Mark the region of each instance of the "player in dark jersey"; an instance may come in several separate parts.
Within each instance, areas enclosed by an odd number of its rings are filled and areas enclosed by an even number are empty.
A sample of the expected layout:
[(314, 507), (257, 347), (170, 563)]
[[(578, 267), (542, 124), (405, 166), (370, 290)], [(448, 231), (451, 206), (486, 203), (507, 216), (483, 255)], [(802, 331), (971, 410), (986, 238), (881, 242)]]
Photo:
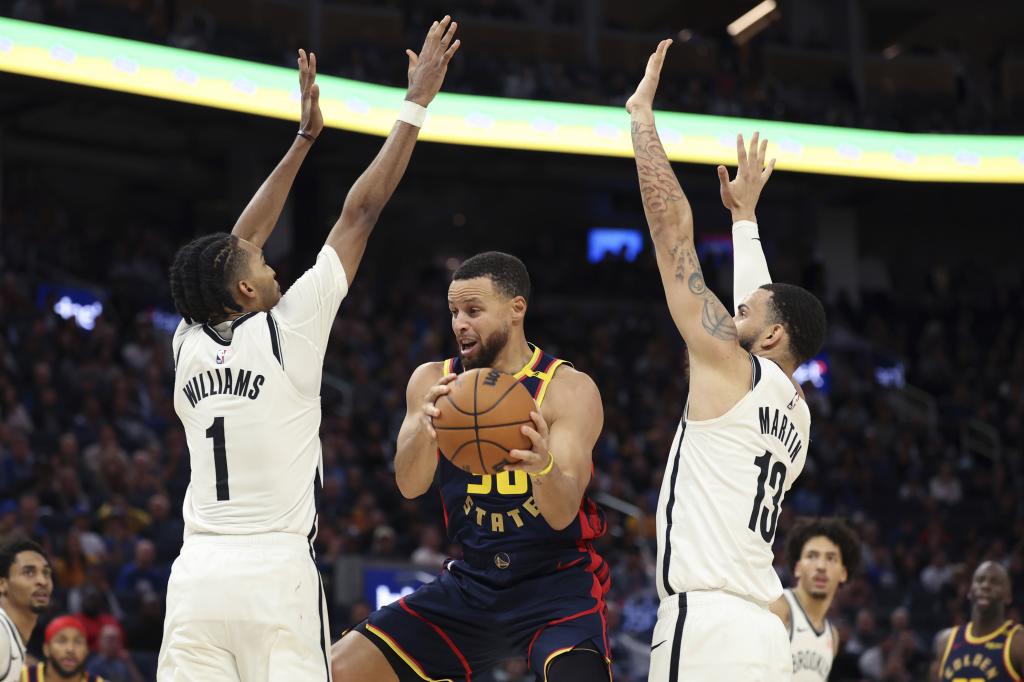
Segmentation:
[[(464, 548), (464, 559), (448, 561), (437, 580), (377, 611), (337, 642), (331, 651), (334, 681), (466, 680), (512, 656), (525, 656), (538, 679), (553, 682), (610, 680), (604, 598), (609, 586), (609, 568), (591, 544), (605, 532), (604, 515), (584, 493), (593, 474), (592, 452), (604, 420), (599, 390), (587, 375), (527, 342), (523, 326), (531, 289), (527, 270), (519, 258), (491, 251), (466, 260), (454, 274), (448, 293), (452, 328), (461, 351), (457, 357), (420, 366), (410, 378), (407, 393), (407, 414), (399, 435), (395, 464), (397, 485), (406, 498), (421, 496), (436, 482), (441, 493), (448, 536)], [(511, 457), (520, 461), (496, 476), (468, 475), (439, 454), (431, 419), (441, 414), (435, 403), (460, 371), (489, 366), (514, 374), (530, 391), (539, 407), (533, 415), (534, 428), (522, 427), (533, 444), (531, 451), (512, 450)]]
[(965, 625), (945, 629), (936, 635), (934, 643), (935, 662), (931, 672), (932, 679), (941, 682), (1019, 682), (1024, 668), (1024, 634), (1020, 625), (1005, 618), (1005, 611), (1012, 601), (1010, 577), (999, 563), (987, 561), (980, 564), (974, 574), (968, 596), (972, 604), (971, 621)]

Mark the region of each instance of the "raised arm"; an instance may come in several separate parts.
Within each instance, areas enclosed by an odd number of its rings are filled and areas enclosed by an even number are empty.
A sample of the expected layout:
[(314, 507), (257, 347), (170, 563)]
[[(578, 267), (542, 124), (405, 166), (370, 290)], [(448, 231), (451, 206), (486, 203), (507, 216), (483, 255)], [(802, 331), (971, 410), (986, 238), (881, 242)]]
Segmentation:
[(314, 141), (323, 129), (323, 120), (319, 105), (319, 86), (315, 83), (316, 71), (316, 58), (314, 53), (307, 54), (300, 48), (297, 59), (300, 77), (301, 111), (299, 130), (286, 154), (257, 191), (239, 217), (232, 231), (233, 235), (246, 240), (261, 248), (271, 234), (277, 222), (298, 171)]
[(338, 254), (350, 285), (353, 280), (370, 235), (382, 210), (404, 174), (419, 132), (425, 109), (441, 88), (449, 60), (459, 48), (460, 40), (453, 40), (457, 25), (448, 15), (433, 24), (418, 55), (410, 50), (406, 51), (409, 58), (408, 76), (409, 83), (402, 114), (391, 130), (380, 152), (349, 190), (340, 216), (327, 238), (326, 244), (334, 248)]
[(652, 106), (666, 52), (672, 40), (663, 40), (649, 59), (644, 77), (625, 105), (631, 116), (632, 140), (644, 209), (655, 250), (658, 265), (671, 314), (687, 345), (691, 359), (715, 360), (736, 355), (739, 348), (735, 323), (723, 304), (707, 287), (695, 250), (692, 211), (669, 162), (656, 129)]
[(717, 168), (723, 205), (730, 211), (733, 223), (734, 271), (734, 310), (738, 315), (740, 304), (759, 287), (772, 281), (761, 244), (755, 211), (758, 199), (775, 166), (774, 158), (765, 166), (767, 140), (759, 140), (759, 133), (755, 132), (751, 141), (749, 153), (745, 147), (742, 135), (737, 135), (737, 155), (738, 165), (736, 177), (730, 182), (727, 169), (721, 165)]

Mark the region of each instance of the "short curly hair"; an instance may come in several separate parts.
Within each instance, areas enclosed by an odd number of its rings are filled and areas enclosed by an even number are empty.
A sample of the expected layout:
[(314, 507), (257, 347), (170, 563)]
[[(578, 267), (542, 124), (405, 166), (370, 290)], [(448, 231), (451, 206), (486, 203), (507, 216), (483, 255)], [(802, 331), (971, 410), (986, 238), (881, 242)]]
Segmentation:
[(496, 290), (502, 295), (508, 298), (521, 296), (528, 301), (530, 297), (531, 287), (529, 275), (525, 264), (518, 258), (510, 254), (494, 251), (474, 255), (463, 262), (453, 274), (452, 281), (472, 279), (479, 277), (487, 277), (492, 281)]
[(825, 341), (827, 326), (825, 310), (819, 299), (809, 291), (796, 285), (781, 283), (771, 283), (759, 287), (772, 293), (770, 304), (773, 319), (785, 328), (789, 337), (790, 353), (797, 362), (802, 364), (817, 355)]
[(789, 567), (794, 568), (801, 558), (806, 543), (814, 537), (825, 537), (839, 547), (842, 562), (849, 575), (853, 575), (859, 571), (861, 566), (861, 543), (855, 531), (844, 521), (837, 517), (803, 517), (796, 520), (788, 535), (786, 543), (786, 554)]

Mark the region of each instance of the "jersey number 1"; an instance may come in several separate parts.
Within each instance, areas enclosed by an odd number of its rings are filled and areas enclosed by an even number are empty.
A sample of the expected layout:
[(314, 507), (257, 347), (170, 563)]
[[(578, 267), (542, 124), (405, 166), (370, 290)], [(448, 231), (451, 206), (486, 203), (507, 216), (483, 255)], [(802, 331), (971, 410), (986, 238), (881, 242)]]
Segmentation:
[(224, 417), (216, 417), (212, 425), (206, 430), (206, 437), (213, 440), (213, 447), (216, 481), (217, 501), (229, 500), (228, 470), (227, 466)]
[[(760, 469), (757, 481), (757, 490), (749, 520), (748, 529), (754, 532), (759, 532), (765, 542), (771, 544), (775, 536), (780, 509), (779, 503), (783, 492), (783, 486), (787, 470), (785, 462), (777, 461), (771, 468), (769, 477), (769, 466), (772, 456), (771, 452), (766, 451), (763, 455), (756, 457), (753, 463)], [(766, 481), (775, 491), (771, 501), (772, 509), (762, 506), (766, 490)]]

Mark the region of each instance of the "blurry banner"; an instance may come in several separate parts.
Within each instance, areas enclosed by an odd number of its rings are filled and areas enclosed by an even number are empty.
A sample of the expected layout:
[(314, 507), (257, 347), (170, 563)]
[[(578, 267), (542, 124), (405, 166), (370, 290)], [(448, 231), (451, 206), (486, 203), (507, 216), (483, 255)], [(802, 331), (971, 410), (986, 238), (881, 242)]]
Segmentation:
[[(735, 164), (735, 134), (759, 131), (771, 140), (770, 156), (776, 156), (782, 170), (911, 181), (1024, 183), (1024, 136), (911, 134), (658, 111), (658, 128), (671, 160), (707, 164)], [(297, 120), (298, 87), (295, 70), (8, 19), (0, 17), (0, 70), (21, 74), (277, 118)], [(622, 157), (632, 156), (628, 115), (623, 108), (441, 93), (432, 105), (421, 139), (444, 143)], [(322, 106), (328, 127), (385, 136), (394, 123), (405, 90), (319, 75)], [(637, 79), (642, 75), (643, 63), (636, 64)]]

